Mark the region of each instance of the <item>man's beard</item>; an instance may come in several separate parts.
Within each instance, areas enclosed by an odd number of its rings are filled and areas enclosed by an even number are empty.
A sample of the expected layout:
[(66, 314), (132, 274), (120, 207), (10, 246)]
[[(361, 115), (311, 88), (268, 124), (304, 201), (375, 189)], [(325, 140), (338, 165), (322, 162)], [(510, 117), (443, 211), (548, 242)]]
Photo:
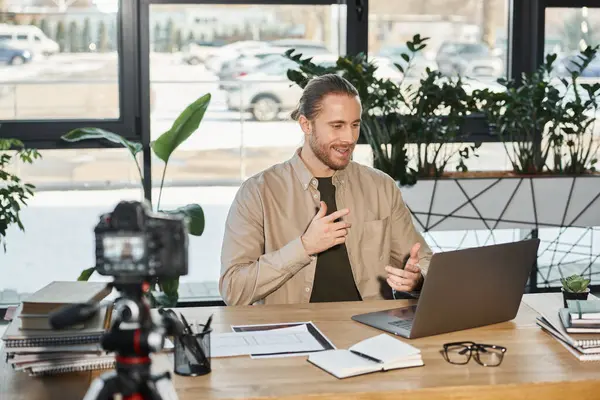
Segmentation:
[[(332, 159), (330, 155), (330, 151), (333, 151), (332, 146), (321, 142), (318, 138), (317, 132), (313, 129), (312, 135), (309, 135), (309, 144), (311, 149), (315, 155), (322, 163), (328, 167), (333, 170), (341, 170), (347, 167), (349, 162), (339, 163)], [(343, 148), (347, 148), (351, 155), (354, 148), (354, 144), (339, 144), (339, 147)]]

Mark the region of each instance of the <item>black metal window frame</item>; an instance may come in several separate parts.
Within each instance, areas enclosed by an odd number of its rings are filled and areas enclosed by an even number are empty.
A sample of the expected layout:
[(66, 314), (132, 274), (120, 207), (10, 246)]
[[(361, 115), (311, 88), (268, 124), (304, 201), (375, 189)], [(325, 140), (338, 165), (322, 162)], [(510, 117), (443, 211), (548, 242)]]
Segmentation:
[[(59, 140), (62, 134), (77, 127), (92, 126), (103, 128), (120, 134), (130, 140), (143, 143), (144, 152), (144, 189), (146, 198), (151, 200), (150, 103), (150, 72), (149, 68), (150, 45), (149, 12), (151, 4), (194, 4), (245, 5), (249, 4), (264, 5), (325, 5), (346, 4), (346, 54), (353, 55), (363, 52), (368, 54), (369, 12), (369, 0), (179, 0), (121, 0), (118, 16), (118, 41), (120, 118), (115, 120), (92, 119), (88, 120), (59, 120), (55, 119), (0, 121), (0, 136), (20, 139), (28, 145), (39, 149), (100, 148), (114, 146), (104, 141), (88, 141), (72, 144)], [(511, 78), (536, 69), (544, 58), (545, 9), (553, 7), (577, 8), (582, 7), (600, 7), (600, 0), (507, 0), (508, 11), (507, 15), (508, 37), (507, 77)], [(467, 123), (470, 140), (494, 143), (498, 138), (490, 137), (484, 117), (472, 116)], [(533, 270), (529, 288), (536, 288), (536, 275)], [(537, 231), (533, 231), (531, 237), (537, 237)]]
[(118, 80), (117, 89), (119, 93), (119, 118), (115, 119), (50, 119), (4, 120), (0, 121), (0, 137), (18, 139), (30, 146), (41, 150), (48, 149), (75, 148), (90, 148), (113, 147), (110, 143), (98, 141), (88, 141), (72, 144), (61, 140), (61, 136), (72, 129), (88, 126), (92, 126), (112, 131), (121, 135), (132, 141), (141, 141), (141, 136), (137, 125), (139, 117), (139, 103), (137, 74), (138, 68), (135, 49), (138, 35), (137, 30), (137, 18), (133, 18), (137, 13), (135, 1), (121, 0), (117, 16)]
[[(148, 61), (149, 57), (149, 4), (207, 4), (234, 5), (238, 4), (275, 5), (325, 5), (346, 4), (346, 34), (347, 54), (352, 55), (368, 51), (369, 13), (369, 0), (147, 0), (131, 1), (121, 0), (118, 22), (120, 118), (115, 120), (97, 119), (82, 120), (68, 119), (13, 120), (0, 122), (0, 136), (17, 138), (38, 149), (53, 149), (82, 147), (86, 148), (113, 147), (108, 143), (97, 141), (88, 141), (72, 144), (60, 140), (61, 135), (74, 128), (91, 125), (116, 132), (130, 140), (142, 142), (145, 147), (149, 147), (149, 119), (150, 101)], [(600, 0), (507, 0), (508, 6), (507, 20), (509, 40), (507, 77), (516, 77), (525, 72), (533, 71), (543, 60), (544, 38), (544, 19), (545, 7), (600, 7)], [(471, 141), (495, 142), (497, 138), (490, 136), (484, 118), (480, 116), (472, 116), (466, 126)]]

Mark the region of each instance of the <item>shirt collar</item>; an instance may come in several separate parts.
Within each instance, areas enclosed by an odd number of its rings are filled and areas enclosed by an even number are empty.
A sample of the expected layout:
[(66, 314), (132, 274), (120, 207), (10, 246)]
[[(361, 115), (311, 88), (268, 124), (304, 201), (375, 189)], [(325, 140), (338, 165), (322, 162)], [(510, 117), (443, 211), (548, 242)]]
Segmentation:
[[(310, 171), (300, 156), (301, 148), (298, 148), (295, 153), (291, 160), (291, 164), (294, 171), (304, 190), (308, 190), (309, 186), (312, 185), (317, 189), (318, 184), (317, 180)], [(351, 167), (349, 166), (344, 169), (336, 171), (332, 177), (332, 181), (336, 186), (345, 184), (347, 180), (347, 168)]]

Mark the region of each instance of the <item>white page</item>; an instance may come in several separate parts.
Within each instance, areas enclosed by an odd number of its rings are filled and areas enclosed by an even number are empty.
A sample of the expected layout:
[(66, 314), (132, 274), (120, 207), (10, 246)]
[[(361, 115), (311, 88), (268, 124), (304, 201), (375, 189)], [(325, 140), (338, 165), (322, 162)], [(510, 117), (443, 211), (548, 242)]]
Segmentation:
[(211, 357), (223, 357), (255, 354), (253, 355), (289, 352), (314, 351), (322, 349), (322, 345), (310, 334), (305, 325), (301, 325), (294, 327), (266, 331), (244, 332), (236, 332), (216, 334), (211, 334)]
[(405, 358), (411, 358), (420, 355), (420, 350), (413, 346), (403, 342), (400, 340), (385, 334), (381, 334), (362, 341), (349, 348), (378, 359), (388, 363), (392, 363)]
[[(324, 335), (312, 321), (308, 321), (304, 322), (280, 323), (244, 325), (236, 325), (232, 326), (232, 330), (236, 332), (262, 331), (287, 328), (301, 325), (305, 325), (314, 338), (322, 344), (321, 348), (315, 350), (296, 352), (273, 353), (259, 354), (251, 354), (251, 359), (272, 358), (293, 357), (306, 356), (315, 352), (336, 349), (335, 345)], [(322, 343), (326, 341), (326, 345)]]
[(383, 369), (383, 365), (366, 359), (354, 354), (347, 350), (330, 350), (325, 352), (314, 353), (309, 356), (308, 360), (322, 369), (341, 379), (346, 377), (377, 371)]

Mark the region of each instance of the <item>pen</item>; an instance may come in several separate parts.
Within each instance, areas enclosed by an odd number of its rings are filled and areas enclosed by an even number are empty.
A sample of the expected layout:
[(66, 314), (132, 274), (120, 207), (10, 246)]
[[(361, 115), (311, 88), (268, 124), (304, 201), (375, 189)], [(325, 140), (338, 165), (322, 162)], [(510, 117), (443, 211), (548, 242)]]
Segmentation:
[(208, 319), (204, 327), (203, 332), (204, 333), (208, 331), (209, 330), (213, 315), (211, 313), (211, 315)]
[(184, 324), (186, 332), (190, 334), (193, 334), (193, 332), (189, 324), (185, 318), (182, 313), (180, 313), (181, 319)]
[(350, 350), (350, 352), (368, 360), (379, 363), (384, 363), (383, 361), (360, 352), (354, 350)]

